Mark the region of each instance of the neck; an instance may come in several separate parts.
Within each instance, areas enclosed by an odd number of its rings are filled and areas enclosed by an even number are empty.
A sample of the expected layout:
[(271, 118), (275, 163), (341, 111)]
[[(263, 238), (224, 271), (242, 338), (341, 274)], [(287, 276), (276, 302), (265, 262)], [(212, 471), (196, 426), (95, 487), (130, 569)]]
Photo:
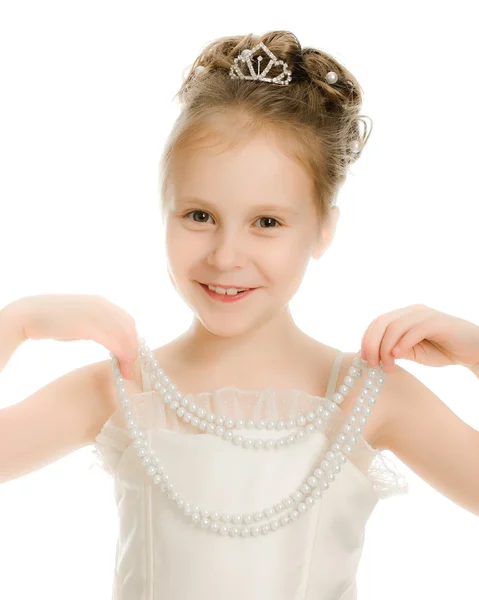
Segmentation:
[(179, 349), (183, 360), (192, 365), (198, 366), (215, 364), (222, 367), (242, 365), (259, 368), (268, 366), (272, 364), (285, 364), (292, 358), (300, 347), (304, 348), (305, 343), (313, 341), (297, 327), (287, 306), (281, 313), (269, 320), (241, 334), (228, 337), (217, 335), (208, 330), (198, 319), (194, 319), (189, 329), (181, 336)]

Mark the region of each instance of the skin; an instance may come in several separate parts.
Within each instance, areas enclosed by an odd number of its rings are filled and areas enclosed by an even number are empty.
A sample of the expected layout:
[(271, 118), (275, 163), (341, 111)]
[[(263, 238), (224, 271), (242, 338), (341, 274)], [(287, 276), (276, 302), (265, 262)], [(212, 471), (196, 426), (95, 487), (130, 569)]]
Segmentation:
[[(231, 373), (240, 366), (242, 372), (253, 366), (268, 377), (277, 377), (279, 366), (291, 368), (292, 360), (311, 352), (312, 339), (294, 324), (288, 304), (299, 288), (310, 259), (319, 259), (331, 243), (339, 216), (339, 208), (335, 207), (328, 222), (320, 223), (313, 203), (310, 178), (303, 168), (284, 154), (271, 136), (257, 136), (221, 153), (206, 149), (197, 150), (181, 157), (175, 169), (174, 180), (165, 218), (167, 263), (170, 279), (179, 294), (192, 310), (193, 320), (189, 328), (176, 342), (176, 349), (181, 352), (182, 362), (203, 369), (214, 363), (223, 372)], [(210, 299), (197, 281), (232, 284), (236, 287), (258, 287), (249, 297), (233, 304), (221, 304)], [(259, 209), (260, 204), (277, 204), (296, 213)], [(190, 195), (203, 200), (186, 200)]]

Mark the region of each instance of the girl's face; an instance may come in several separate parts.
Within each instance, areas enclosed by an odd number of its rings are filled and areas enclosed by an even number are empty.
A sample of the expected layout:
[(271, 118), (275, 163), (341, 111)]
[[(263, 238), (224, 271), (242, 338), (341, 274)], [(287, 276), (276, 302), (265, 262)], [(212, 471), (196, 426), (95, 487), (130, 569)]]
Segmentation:
[[(180, 295), (205, 327), (213, 334), (226, 337), (239, 335), (266, 323), (284, 309), (299, 287), (311, 256), (318, 258), (329, 244), (320, 238), (320, 229), (311, 194), (311, 181), (301, 167), (281, 152), (278, 145), (264, 137), (257, 137), (221, 153), (210, 150), (198, 150), (183, 156), (177, 162), (165, 219), (166, 235), (166, 255), (170, 279)], [(256, 288), (234, 302), (223, 302), (213, 299), (200, 284), (215, 284), (223, 287)]]

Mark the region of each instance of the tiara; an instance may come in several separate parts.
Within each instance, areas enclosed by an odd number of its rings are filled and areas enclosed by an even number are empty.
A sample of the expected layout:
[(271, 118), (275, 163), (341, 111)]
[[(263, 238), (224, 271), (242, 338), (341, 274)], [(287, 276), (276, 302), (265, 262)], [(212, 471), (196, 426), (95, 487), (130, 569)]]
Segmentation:
[[(283, 60), (279, 60), (273, 52), (267, 48), (263, 42), (259, 42), (253, 49), (244, 49), (234, 60), (234, 62), (230, 69), (230, 77), (233, 79), (257, 80), (285, 85), (288, 85), (291, 80), (291, 73), (287, 64)], [(254, 53), (261, 48), (270, 58), (266, 67), (261, 72), (261, 62), (264, 56), (257, 56), (257, 74), (254, 70), (252, 60)], [(283, 69), (281, 73), (274, 77), (266, 77), (273, 66), (279, 66), (282, 65)], [(250, 75), (245, 75), (242, 71), (239, 65), (243, 66), (243, 62), (247, 64)]]

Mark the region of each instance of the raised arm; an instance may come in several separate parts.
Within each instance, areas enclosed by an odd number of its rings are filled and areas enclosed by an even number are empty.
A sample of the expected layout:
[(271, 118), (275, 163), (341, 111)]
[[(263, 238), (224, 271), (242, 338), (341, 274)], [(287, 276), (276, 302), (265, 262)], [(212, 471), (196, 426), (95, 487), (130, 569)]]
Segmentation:
[[(34, 471), (92, 442), (100, 427), (116, 409), (117, 393), (109, 360), (77, 368), (43, 387), (21, 402), (0, 410), (0, 483), (4, 483)], [(62, 340), (88, 339), (97, 340), (123, 359), (123, 372), (130, 372), (137, 354), (137, 336), (133, 320), (121, 309), (101, 297), (95, 296), (52, 295), (19, 300), (0, 311), (0, 354), (2, 367), (6, 365), (16, 348), (25, 340), (46, 338)], [(125, 389), (132, 392), (137, 391), (135, 381), (125, 381)]]
[(24, 331), (22, 314), (18, 300), (17, 303), (12, 303), (6, 306), (0, 313), (0, 371), (5, 367), (11, 357), (19, 346), (27, 339)]

